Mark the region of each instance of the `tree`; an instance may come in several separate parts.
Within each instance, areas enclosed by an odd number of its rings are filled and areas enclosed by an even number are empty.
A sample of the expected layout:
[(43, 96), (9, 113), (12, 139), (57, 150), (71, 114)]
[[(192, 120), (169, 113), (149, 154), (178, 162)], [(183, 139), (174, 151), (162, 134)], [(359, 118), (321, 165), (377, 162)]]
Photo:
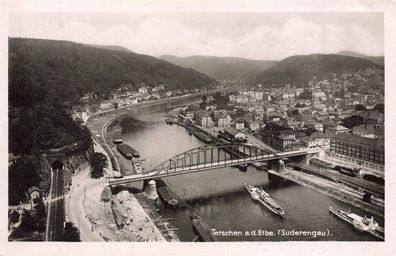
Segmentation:
[(311, 93), (310, 89), (306, 88), (304, 88), (304, 90), (298, 97), (298, 99), (311, 99), (312, 97), (312, 91)]
[(105, 155), (99, 152), (96, 152), (91, 155), (90, 163), (91, 167), (91, 178), (98, 178), (103, 177), (103, 174), (104, 168), (108, 166), (107, 159)]
[(20, 203), (19, 202), (27, 200), (26, 199), (27, 190), (32, 186), (37, 186), (41, 180), (38, 174), (40, 167), (39, 161), (36, 157), (32, 156), (25, 155), (16, 160), (9, 168), (9, 205), (16, 205)]
[(40, 197), (38, 198), (36, 198), (32, 201), (36, 204), (34, 208), (36, 212), (38, 218), (46, 218), (47, 214), (46, 213), (46, 209), (42, 198)]
[(30, 212), (26, 210), (25, 209), (23, 213), (22, 213), (20, 229), (24, 232), (29, 233), (27, 232), (32, 232), (36, 231), (36, 223), (34, 219), (30, 213)]
[(81, 241), (80, 236), (79, 230), (70, 222), (66, 222), (64, 232), (62, 239), (62, 241), (73, 242), (79, 242)]
[(200, 104), (200, 108), (206, 110), (206, 106), (209, 105), (204, 101), (203, 100)]
[(289, 128), (284, 127), (272, 122), (271, 122), (267, 124), (266, 123), (265, 129), (264, 127), (265, 131), (278, 131), (287, 129)]
[(364, 118), (358, 115), (353, 115), (353, 116), (342, 119), (343, 123), (343, 126), (350, 129), (356, 126), (358, 126), (364, 124)]
[(220, 108), (224, 108), (226, 106), (229, 101), (229, 100), (228, 96), (224, 95), (224, 97), (221, 92), (218, 92), (214, 94), (213, 97), (216, 103)]
[(364, 105), (358, 104), (356, 104), (355, 107), (355, 111), (367, 111), (367, 109)]
[(383, 114), (384, 114), (384, 105), (385, 104), (381, 103), (376, 105), (375, 104), (374, 109), (377, 110)]
[(34, 219), (37, 226), (36, 226), (38, 231), (41, 232), (45, 231), (46, 227), (46, 219), (47, 215), (46, 208), (44, 204), (43, 199), (40, 197), (38, 198), (33, 199), (34, 204), (35, 202), (34, 210), (35, 214), (33, 216)]
[(314, 128), (316, 127), (310, 126), (306, 127), (304, 130), (303, 128), (303, 132), (307, 134), (307, 136), (309, 136), (314, 133), (318, 131)]
[(117, 109), (118, 109), (119, 106), (117, 102), (114, 102), (114, 108)]
[(303, 108), (307, 106), (304, 102), (302, 103), (297, 103), (295, 106), (295, 108)]
[(288, 111), (288, 115), (291, 117), (294, 116), (298, 116), (300, 114), (298, 110), (299, 109), (291, 109)]
[(15, 210), (11, 210), (10, 212), (9, 210), (9, 222), (13, 224), (14, 223), (18, 222), (20, 217), (19, 213), (17, 213), (19, 212)]

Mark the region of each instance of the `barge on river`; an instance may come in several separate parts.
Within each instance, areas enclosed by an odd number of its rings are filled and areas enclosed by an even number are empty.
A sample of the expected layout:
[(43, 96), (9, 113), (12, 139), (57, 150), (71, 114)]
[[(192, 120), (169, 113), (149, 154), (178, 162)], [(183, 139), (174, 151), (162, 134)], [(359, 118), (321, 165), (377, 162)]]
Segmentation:
[(208, 242), (214, 242), (218, 241), (217, 237), (213, 235), (210, 228), (204, 220), (199, 216), (195, 214), (194, 214), (190, 216), (190, 217), (193, 227), (193, 229), (196, 233), (201, 239), (201, 241)]
[(124, 143), (116, 145), (118, 152), (126, 158), (130, 160), (133, 158), (139, 158), (140, 156), (139, 152), (127, 144), (122, 144)]
[(197, 131), (199, 132), (195, 132), (194, 135), (195, 136), (202, 141), (206, 143), (210, 143), (211, 142), (211, 138), (205, 134), (201, 132)]

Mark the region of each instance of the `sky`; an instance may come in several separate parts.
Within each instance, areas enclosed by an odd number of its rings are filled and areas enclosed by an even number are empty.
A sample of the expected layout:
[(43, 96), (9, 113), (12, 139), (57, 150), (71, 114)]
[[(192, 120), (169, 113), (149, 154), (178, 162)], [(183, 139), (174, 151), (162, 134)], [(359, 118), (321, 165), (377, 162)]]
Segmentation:
[(352, 12), (342, 13), (89, 13), (85, 12), (63, 13), (48, 13), (30, 12), (28, 13), (12, 13), (9, 17), (9, 36), (48, 39), (68, 40), (80, 43), (123, 46), (136, 53), (155, 56), (168, 55), (175, 55), (181, 57), (196, 55), (241, 57), (245, 58), (265, 60), (280, 60), (292, 55), (297, 55), (319, 53), (327, 54), (343, 51), (352, 51), (367, 55), (376, 56), (384, 55), (384, 30), (383, 13), (364, 13)]

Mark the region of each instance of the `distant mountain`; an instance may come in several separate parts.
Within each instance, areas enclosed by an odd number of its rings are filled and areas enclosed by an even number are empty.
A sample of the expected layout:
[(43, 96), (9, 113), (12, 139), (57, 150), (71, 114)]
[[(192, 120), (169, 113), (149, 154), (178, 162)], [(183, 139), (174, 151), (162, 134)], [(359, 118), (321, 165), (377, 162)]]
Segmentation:
[(71, 118), (71, 109), (86, 92), (92, 92), (97, 95), (107, 97), (111, 91), (125, 83), (129, 83), (135, 88), (139, 87), (141, 82), (152, 84), (162, 83), (169, 89), (209, 87), (217, 82), (207, 76), (192, 69), (184, 68), (150, 56), (136, 54), (129, 51), (102, 49), (72, 42), (34, 39), (9, 38), (8, 45), (9, 52), (8, 59), (9, 63), (8, 86), (8, 150), (16, 156), (20, 156), (10, 168), (8, 173), (9, 177), (8, 191), (9, 205), (16, 205), (27, 201), (28, 192), (31, 187), (49, 183), (49, 172), (41, 166), (42, 150), (51, 148), (57, 149), (72, 145), (81, 156), (85, 156), (93, 150), (91, 134), (86, 127)]
[(56, 96), (60, 96), (63, 102), (69, 101), (74, 104), (85, 92), (91, 92), (108, 95), (110, 91), (124, 83), (132, 84), (137, 88), (142, 81), (148, 84), (154, 84), (163, 83), (167, 89), (192, 88), (206, 87), (217, 82), (207, 76), (192, 69), (184, 68), (150, 56), (123, 51), (102, 49), (68, 41), (9, 38), (9, 87), (11, 104), (25, 104), (24, 99), (32, 98), (32, 92), (50, 92)]
[(133, 52), (127, 48), (121, 46), (113, 45), (101, 45), (91, 44), (87, 44), (85, 45), (89, 46), (102, 49), (112, 50), (126, 52), (131, 52), (129, 53)]
[(258, 74), (274, 65), (278, 61), (268, 61), (245, 59), (243, 58), (227, 57), (199, 56), (194, 56), (186, 57), (182, 58), (170, 55), (166, 55), (159, 57), (171, 63), (185, 67), (192, 68), (209, 76), (215, 79), (220, 80), (234, 80), (238, 79), (243, 80), (249, 80), (253, 78)]
[(384, 66), (384, 56), (369, 56), (354, 52), (350, 51), (343, 51), (336, 53), (339, 55), (343, 55), (347, 56), (356, 57), (367, 59), (379, 65)]
[(310, 55), (298, 55), (289, 57), (281, 61), (272, 67), (257, 75), (254, 83), (273, 84), (284, 84), (291, 83), (304, 85), (314, 77), (321, 78), (332, 73), (340, 74), (345, 73), (355, 73), (360, 70), (371, 69), (376, 69), (383, 70), (383, 66), (374, 63), (366, 59), (340, 55), (331, 54), (327, 55), (321, 54), (314, 54)]

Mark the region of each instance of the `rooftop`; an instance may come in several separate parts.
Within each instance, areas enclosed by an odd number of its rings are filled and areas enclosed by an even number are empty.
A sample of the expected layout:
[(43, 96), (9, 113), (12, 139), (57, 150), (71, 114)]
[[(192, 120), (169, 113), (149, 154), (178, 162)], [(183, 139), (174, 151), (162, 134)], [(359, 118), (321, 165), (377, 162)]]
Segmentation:
[(329, 129), (339, 131), (345, 131), (349, 130), (349, 129), (343, 126), (339, 125), (338, 125), (334, 127), (330, 127), (326, 128)]
[(235, 135), (239, 133), (240, 133), (242, 132), (232, 127), (227, 127), (229, 128), (225, 128), (224, 131), (229, 134), (234, 136)]

